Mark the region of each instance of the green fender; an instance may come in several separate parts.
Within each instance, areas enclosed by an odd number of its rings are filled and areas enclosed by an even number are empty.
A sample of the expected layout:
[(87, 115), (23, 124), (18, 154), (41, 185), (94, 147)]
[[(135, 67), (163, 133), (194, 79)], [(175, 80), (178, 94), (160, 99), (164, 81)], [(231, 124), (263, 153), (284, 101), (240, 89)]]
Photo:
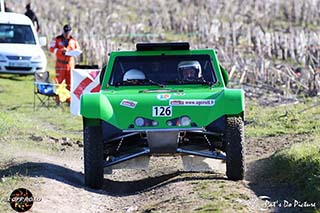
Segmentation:
[(107, 97), (98, 93), (90, 93), (88, 94), (83, 94), (81, 97), (81, 102), (80, 107), (81, 105), (80, 113), (86, 120), (87, 121), (87, 125), (99, 125), (99, 123), (100, 119), (104, 120), (108, 120), (115, 123), (116, 121), (112, 106), (109, 101)]
[(243, 113), (245, 109), (245, 102), (244, 94), (243, 90), (239, 89), (231, 89), (225, 88), (222, 96), (218, 97), (223, 99), (223, 101), (221, 101), (217, 102), (222, 104), (224, 105), (218, 108), (222, 108), (225, 115), (230, 116), (235, 115), (239, 115)]

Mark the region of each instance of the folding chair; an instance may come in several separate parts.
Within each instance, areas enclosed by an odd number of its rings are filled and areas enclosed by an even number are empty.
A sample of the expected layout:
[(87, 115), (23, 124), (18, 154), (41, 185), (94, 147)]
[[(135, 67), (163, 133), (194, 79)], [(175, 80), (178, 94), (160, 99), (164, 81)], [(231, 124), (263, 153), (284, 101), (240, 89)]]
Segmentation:
[(36, 96), (40, 102), (39, 106), (48, 108), (49, 110), (50, 102), (51, 101), (53, 101), (55, 104), (55, 102), (57, 95), (55, 92), (55, 88), (56, 84), (52, 83), (50, 83), (49, 78), (49, 72), (47, 71), (43, 71), (45, 72), (35, 72), (34, 91), (34, 111), (36, 107)]

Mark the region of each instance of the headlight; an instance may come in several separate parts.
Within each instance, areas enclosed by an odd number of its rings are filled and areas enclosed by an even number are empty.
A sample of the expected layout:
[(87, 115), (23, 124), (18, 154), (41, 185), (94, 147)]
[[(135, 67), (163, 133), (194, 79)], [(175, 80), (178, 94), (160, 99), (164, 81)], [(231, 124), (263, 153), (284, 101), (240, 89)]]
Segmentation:
[(41, 55), (36, 55), (38, 56), (33, 56), (31, 59), (31, 61), (34, 61), (41, 62), (42, 58), (41, 59)]
[(140, 117), (139, 117), (137, 118), (136, 118), (134, 122), (136, 126), (140, 126), (138, 127), (144, 126), (144, 119)]
[(170, 120), (166, 122), (168, 126), (172, 126), (173, 124), (174, 123)]
[(0, 62), (6, 62), (7, 61), (6, 57), (0, 54)]
[(169, 126), (187, 126), (191, 125), (191, 119), (187, 116), (180, 116), (182, 117), (178, 117), (170, 120), (167, 120), (166, 124)]
[(137, 117), (136, 119), (135, 117), (134, 124), (139, 127), (146, 126), (158, 126), (159, 123), (157, 121), (141, 117)]
[(188, 116), (184, 116), (180, 118), (180, 125), (183, 126), (189, 126), (191, 122), (190, 118)]

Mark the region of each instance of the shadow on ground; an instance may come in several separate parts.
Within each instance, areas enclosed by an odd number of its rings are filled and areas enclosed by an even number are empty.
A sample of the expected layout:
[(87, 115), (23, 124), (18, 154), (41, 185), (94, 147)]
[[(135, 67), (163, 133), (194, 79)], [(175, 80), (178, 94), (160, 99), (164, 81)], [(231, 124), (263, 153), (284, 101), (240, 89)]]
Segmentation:
[(0, 170), (0, 178), (4, 177), (8, 177), (18, 175), (29, 177), (43, 177), (56, 180), (63, 183), (79, 188), (83, 188), (88, 191), (95, 193), (102, 194), (106, 194), (114, 196), (125, 196), (137, 194), (143, 192), (149, 191), (166, 185), (172, 183), (184, 181), (207, 180), (225, 180), (225, 178), (218, 174), (213, 173), (191, 172), (184, 172), (178, 171), (167, 174), (130, 181), (119, 181), (107, 179), (105, 177), (103, 187), (101, 190), (95, 190), (84, 187), (84, 177), (83, 173), (58, 165), (53, 164), (49, 163), (44, 163), (28, 162), (22, 164), (7, 166), (7, 168)]

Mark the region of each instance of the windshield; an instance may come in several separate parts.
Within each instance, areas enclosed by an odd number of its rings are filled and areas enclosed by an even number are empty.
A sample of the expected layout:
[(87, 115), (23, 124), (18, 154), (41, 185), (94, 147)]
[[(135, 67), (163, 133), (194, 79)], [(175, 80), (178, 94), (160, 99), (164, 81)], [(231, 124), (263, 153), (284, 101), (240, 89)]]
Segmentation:
[(4, 24), (0, 24), (0, 43), (7, 43), (26, 44), (36, 44), (36, 43), (31, 27), (28, 25), (5, 24)]
[(209, 55), (163, 55), (161, 56), (118, 56), (115, 60), (109, 84), (113, 86), (130, 85), (158, 85), (193, 84), (207, 84), (212, 85), (217, 81), (210, 57)]

